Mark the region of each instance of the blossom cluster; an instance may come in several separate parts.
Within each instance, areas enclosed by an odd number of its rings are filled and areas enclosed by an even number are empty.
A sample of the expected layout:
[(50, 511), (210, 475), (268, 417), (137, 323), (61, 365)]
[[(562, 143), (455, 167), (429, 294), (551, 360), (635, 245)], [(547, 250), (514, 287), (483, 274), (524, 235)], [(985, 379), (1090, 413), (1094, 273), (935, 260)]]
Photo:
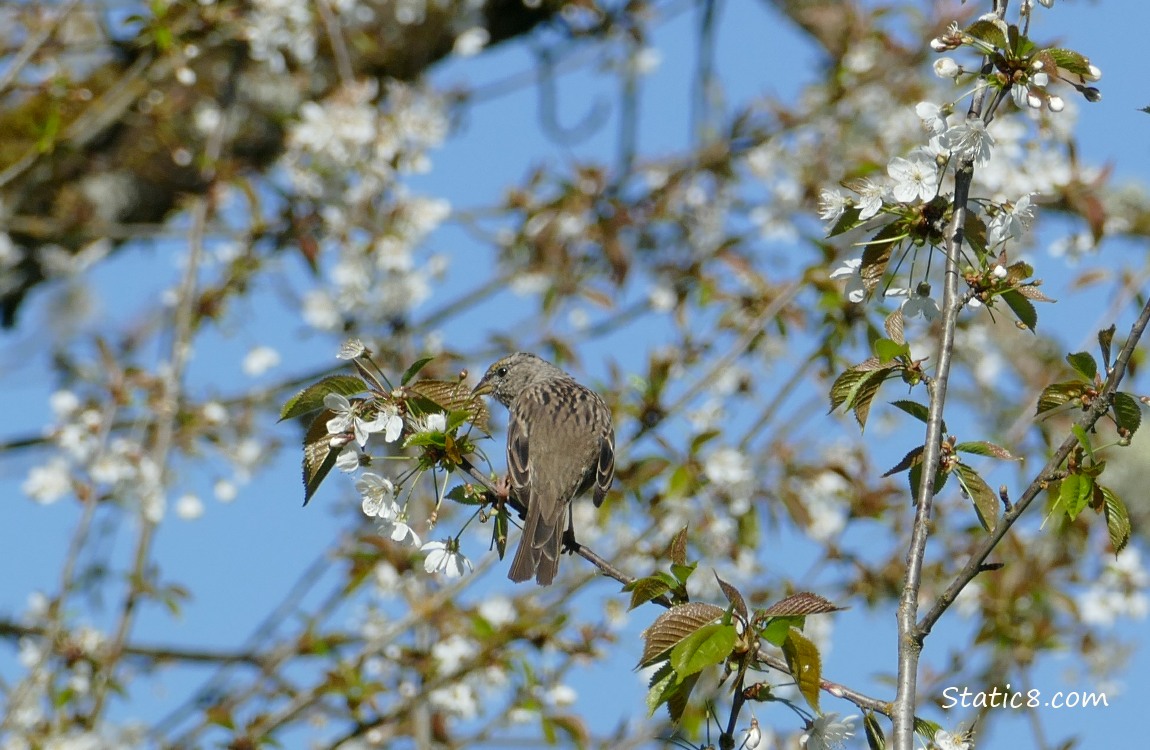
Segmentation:
[[(362, 512), (375, 522), (381, 535), (399, 544), (420, 549), (425, 554), (424, 566), (427, 573), (442, 573), (449, 578), (457, 578), (473, 570), (472, 563), (459, 550), (458, 537), (424, 543), (410, 524), (410, 492), (407, 501), (401, 505), (398, 499), (399, 490), (392, 479), (374, 471), (360, 471), (361, 467), (375, 462), (368, 446), (374, 440), (389, 444), (404, 444), (420, 443), (423, 436), (442, 435), (448, 428), (446, 415), (441, 412), (412, 416), (402, 412), (398, 402), (385, 399), (349, 399), (340, 393), (326, 394), (322, 403), (331, 415), (325, 425), (331, 447), (340, 450), (335, 463), (337, 468), (348, 474), (359, 474), (354, 485), (360, 496)], [(353, 359), (366, 353), (366, 348), (357, 339), (343, 345), (339, 357)]]
[(316, 204), (316, 242), (321, 252), (335, 254), (324, 266), (327, 283), (305, 294), (304, 317), (315, 328), (329, 331), (341, 329), (349, 320), (368, 324), (393, 321), (430, 296), (430, 280), (445, 269), (445, 259), (436, 257), (420, 268), (413, 252), (451, 213), (447, 201), (411, 194), (401, 180), (406, 175), (426, 172), (430, 167), (428, 151), (441, 143), (448, 130), (443, 100), (430, 92), (393, 80), (381, 91), (375, 80), (344, 84), (323, 101), (307, 102), (300, 108), (300, 120), (290, 129), (286, 151), (279, 161), (293, 193)]

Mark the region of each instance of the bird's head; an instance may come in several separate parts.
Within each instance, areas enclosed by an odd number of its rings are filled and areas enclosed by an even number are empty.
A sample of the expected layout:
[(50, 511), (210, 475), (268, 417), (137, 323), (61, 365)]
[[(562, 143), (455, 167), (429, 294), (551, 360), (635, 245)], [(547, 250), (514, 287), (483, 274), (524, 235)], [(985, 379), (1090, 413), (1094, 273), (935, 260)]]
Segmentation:
[(500, 359), (491, 365), (473, 390), (474, 395), (490, 395), (508, 408), (523, 389), (535, 383), (558, 378), (569, 378), (569, 375), (554, 365), (531, 353), (523, 352), (516, 352)]

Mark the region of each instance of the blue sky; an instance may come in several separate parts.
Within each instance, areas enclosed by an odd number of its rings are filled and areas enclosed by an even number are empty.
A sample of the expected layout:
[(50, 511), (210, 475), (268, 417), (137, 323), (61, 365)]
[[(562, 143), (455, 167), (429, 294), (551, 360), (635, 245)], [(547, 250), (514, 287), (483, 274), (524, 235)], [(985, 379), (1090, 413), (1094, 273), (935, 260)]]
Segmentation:
[[(164, 552), (164, 579), (186, 584), (196, 596), (178, 619), (157, 608), (144, 609), (137, 631), (140, 642), (236, 648), (345, 524), (346, 514), (356, 512), (349, 486), (326, 486), (308, 509), (300, 510), (297, 455), (289, 449), (227, 505), (209, 502), (206, 516), (194, 522), (169, 521), (162, 525), (156, 545)], [(1115, 181), (1145, 180), (1150, 173), (1150, 116), (1136, 110), (1150, 103), (1143, 57), (1150, 7), (1142, 3), (1057, 1), (1054, 11), (1036, 11), (1036, 33), (1062, 37), (1102, 69), (1103, 102), (1080, 106), (1079, 135), (1084, 160), (1113, 165)], [(472, 108), (461, 131), (433, 155), (434, 172), (414, 182), (415, 188), (446, 197), (460, 210), (489, 202), (538, 163), (563, 164), (579, 156), (613, 154), (616, 131), (610, 125), (579, 146), (559, 147), (538, 133), (536, 91), (529, 87)], [(284, 364), (264, 377), (267, 382), (334, 361), (331, 340), (302, 331), (299, 321), (283, 316), (279, 291), (269, 286), (257, 290), (233, 324), (204, 337), (188, 374), (194, 390), (226, 397), (251, 385), (239, 364), (252, 345), (269, 344), (281, 352)], [(736, 104), (764, 94), (786, 97), (814, 78), (817, 59), (798, 37), (759, 3), (726, 3), (717, 62), (727, 101)], [(0, 579), (0, 612), (7, 617), (24, 610), (28, 591), (54, 590), (77, 508), (66, 503), (41, 508), (22, 496), (18, 488), (35, 457), (21, 454), (0, 463), (0, 484), (8, 504), (0, 540), (10, 574)], [(662, 51), (663, 65), (645, 84), (640, 120), (642, 149), (653, 154), (679, 151), (688, 144), (690, 87), (694, 68), (693, 13), (685, 13), (657, 30), (653, 43)], [(1, 438), (36, 432), (48, 421), (47, 355), (41, 335), (26, 323), (45, 318), (48, 298), (42, 294), (28, 309), (23, 329), (0, 335), (0, 372), (9, 396)], [(156, 295), (155, 278), (177, 281), (175, 244), (131, 249), (101, 264), (93, 273), (95, 287), (102, 291), (103, 324), (138, 319)], [(825, 664), (826, 675), (877, 695), (891, 693), (874, 675), (893, 664), (893, 614), (859, 611), (836, 618), (835, 645)], [(1150, 653), (1140, 647), (1124, 677), (1126, 689), (1105, 708), (1037, 712), (1049, 739), (1080, 732), (1091, 747), (1131, 739), (1140, 723), (1141, 695), (1150, 688)], [(627, 663), (600, 666), (576, 682), (581, 708), (611, 727), (619, 717), (642, 712), (643, 688)], [(435, 81), (487, 84), (534, 65), (524, 50), (513, 47), (439, 69)], [(586, 68), (560, 79), (560, 115), (566, 123), (577, 120), (597, 98), (617, 106), (615, 79)], [(467, 286), (475, 265), (489, 260), (464, 234), (449, 228), (431, 238), (432, 249), (450, 256), (452, 264), (445, 285), (427, 307)], [(153, 721), (184, 699), (198, 680), (159, 675), (154, 688), (117, 713)], [(465, 340), (485, 331), (494, 316), (531, 317), (506, 295), (497, 304), (443, 330), (446, 338)], [(1050, 264), (1047, 291), (1062, 302), (1051, 310), (1052, 320), (1080, 321), (1085, 293), (1062, 288), (1070, 274)], [(1054, 659), (1041, 667), (1032, 680), (1049, 691), (1096, 690), (1098, 686), (1066, 677), (1064, 664)], [(1012, 712), (994, 725), (995, 746), (1014, 746), (1029, 740), (1031, 720), (1022, 712)], [(1090, 261), (1105, 265), (1145, 249), (1116, 241)], [(196, 471), (180, 489), (209, 498), (216, 473)], [(927, 649), (964, 635), (962, 621), (939, 628)], [(640, 363), (644, 349), (619, 347), (621, 366)], [(1145, 622), (1120, 626), (1115, 633), (1125, 638), (1144, 637)], [(0, 676), (13, 675), (13, 650), (0, 648)], [(299, 437), (287, 427), (267, 439), (291, 444)], [(114, 535), (116, 560), (127, 554), (126, 535)], [(606, 581), (588, 595), (612, 597), (617, 588)], [(648, 618), (641, 612), (632, 615), (630, 631), (637, 634)], [(850, 705), (826, 703), (827, 709), (850, 712)], [(286, 277), (300, 279), (303, 269), (286, 268)], [(1084, 341), (1092, 337), (1095, 327), (1078, 328)], [(96, 607), (91, 617), (98, 622), (110, 612)], [(618, 335), (624, 342), (637, 336), (633, 328)], [(496, 570), (491, 587), (506, 585)], [(1084, 313), (1092, 325), (1099, 310)], [(516, 149), (501, 147), (514, 138)]]

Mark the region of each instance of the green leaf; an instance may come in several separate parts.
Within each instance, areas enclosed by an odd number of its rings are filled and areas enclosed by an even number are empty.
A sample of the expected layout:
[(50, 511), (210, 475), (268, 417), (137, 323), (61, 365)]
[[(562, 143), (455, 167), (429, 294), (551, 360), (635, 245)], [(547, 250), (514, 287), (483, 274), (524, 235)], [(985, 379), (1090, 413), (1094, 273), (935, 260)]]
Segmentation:
[(1086, 455), (1094, 462), (1095, 459), (1094, 453), (1091, 441), (1084, 428), (1078, 424), (1072, 424), (1071, 431)]
[(869, 710), (864, 712), (863, 716), (864, 722), (863, 724), (869, 750), (886, 750), (886, 743), (885, 736), (880, 723), (874, 712)]
[(684, 586), (689, 578), (697, 568), (698, 561), (682, 565), (675, 563), (671, 564), (671, 572), (680, 584)]
[(1024, 327), (1033, 332), (1037, 323), (1037, 311), (1033, 304), (1024, 296), (1016, 290), (1007, 290), (1000, 295)]
[(759, 634), (762, 638), (777, 647), (781, 648), (791, 630), (795, 628), (801, 629), (805, 623), (805, 616), (799, 615), (792, 616), (780, 616), (770, 618)]
[(1093, 383), (1098, 371), (1096, 362), (1093, 356), (1085, 352), (1067, 354), (1066, 360), (1070, 365), (1082, 378), (1088, 382)]
[(708, 667), (723, 663), (731, 654), (738, 637), (734, 624), (713, 623), (703, 626), (685, 638), (671, 650), (670, 663), (681, 680)]
[(1041, 54), (1049, 56), (1057, 67), (1081, 76), (1090, 76), (1090, 62), (1087, 57), (1071, 49), (1059, 48), (1047, 48)]
[(891, 372), (887, 370), (881, 370), (870, 373), (860, 382), (860, 386), (855, 393), (851, 406), (861, 430), (865, 428), (871, 405), (882, 383), (890, 376)]
[(659, 661), (682, 640), (706, 625), (718, 621), (724, 614), (724, 610), (714, 605), (696, 602), (691, 602), (673, 607), (658, 617), (655, 622), (641, 633), (644, 644), (644, 650), (638, 665), (639, 668), (649, 666)]
[(495, 515), (493, 527), (493, 540), (500, 560), (504, 559), (506, 551), (509, 527), (509, 513), (504, 506)]
[(345, 396), (350, 396), (365, 392), (368, 388), (362, 379), (353, 376), (345, 375), (332, 375), (304, 388), (286, 401), (281, 410), (279, 421), (298, 417), (323, 408), (323, 400), (330, 392)]
[(475, 506), (484, 504), (488, 499), (486, 494), (482, 488), (472, 484), (463, 484), (454, 487), (446, 493), (445, 497), (458, 503), (465, 505)]
[(668, 555), (673, 564), (684, 565), (687, 563), (686, 553), (687, 537), (689, 527), (686, 525), (676, 533), (668, 547)]
[(964, 238), (975, 252), (980, 259), (986, 255), (987, 250), (986, 246), (987, 240), (987, 227), (976, 211), (968, 211), (966, 215), (963, 239)]
[(1100, 487), (1104, 503), (1104, 510), (1110, 541), (1116, 556), (1127, 546), (1131, 535), (1131, 525), (1125, 504), (1110, 488), (1104, 486)]
[(669, 663), (662, 666), (652, 677), (646, 701), (649, 712), (652, 716), (659, 706), (666, 703), (671, 721), (677, 725), (685, 710), (690, 694), (698, 680), (699, 674), (689, 675), (680, 681)]
[(874, 342), (873, 348), (876, 355), (882, 363), (886, 363), (891, 362), (901, 356), (910, 356), (910, 345), (904, 342), (899, 343), (889, 339), (881, 338)]
[(861, 212), (861, 208), (857, 207), (849, 207), (843, 211), (835, 225), (828, 233), (827, 237), (833, 237), (848, 231), (861, 223), (859, 219)]
[(1139, 401), (1133, 396), (1125, 392), (1114, 392), (1111, 405), (1117, 427), (1120, 432), (1124, 432), (1126, 437), (1132, 436), (1141, 424), (1142, 413)]
[(992, 489), (972, 467), (959, 462), (956, 467), (956, 475), (964, 491), (971, 500), (974, 506), (980, 523), (988, 532), (993, 531), (997, 524), (999, 501)]
[[(920, 458), (911, 467), (908, 473), (908, 482), (912, 502), (917, 502), (918, 495), (922, 482), (922, 464)], [(934, 485), (932, 494), (936, 496), (940, 493), (945, 486), (950, 476), (949, 472), (944, 471), (940, 466), (936, 473)]]
[(623, 591), (629, 591), (631, 594), (630, 611), (672, 590), (673, 586), (659, 576), (649, 576), (632, 581), (623, 587)]
[(1003, 460), (1021, 460), (1020, 458), (1013, 455), (1006, 449), (987, 441), (973, 441), (969, 442), (958, 443), (954, 447), (955, 451), (997, 458)]
[(1091, 477), (1081, 474), (1070, 474), (1062, 480), (1059, 492), (1059, 502), (1070, 520), (1075, 520), (1080, 512), (1085, 508), (1093, 493), (1094, 481)]
[(408, 405), (420, 413), (444, 412), (449, 414), (458, 410), (465, 411), (469, 416), (470, 421), (484, 431), (489, 417), (489, 411), (482, 397), (474, 395), (467, 385), (459, 381), (421, 380), (401, 387), (400, 392), (409, 399)]
[(402, 385), (407, 385), (412, 379), (418, 373), (430, 362), (435, 358), (433, 355), (416, 360), (403, 374), (400, 383)]
[[(920, 403), (908, 400), (898, 400), (889, 403), (893, 406), (926, 424), (929, 418), (929, 406)], [(944, 423), (941, 428), (944, 433), (948, 431)]]
[(795, 680), (800, 692), (814, 711), (819, 714), (819, 705), (821, 674), (821, 657), (816, 646), (796, 629), (791, 629), (782, 647), (783, 652), (792, 676)]
[(897, 464), (882, 475), (883, 479), (906, 470), (920, 465), (922, 460), (922, 455), (924, 451), (924, 446), (917, 446), (909, 451)]
[(1007, 39), (1003, 22), (984, 18), (975, 22), (965, 29), (965, 33), (987, 44), (996, 49), (1003, 50), (1007, 48)]
[(304, 439), (302, 469), (304, 487), (305, 491), (303, 505), (306, 506), (324, 479), (334, 466), (340, 450), (332, 448), (330, 444), (330, 436), (327, 431), (326, 423), (335, 415), (334, 411), (325, 409), (313, 419)]
[(1062, 406), (1076, 399), (1080, 399), (1084, 392), (1084, 385), (1080, 382), (1075, 381), (1048, 385), (1041, 393), (1037, 403), (1036, 415)]

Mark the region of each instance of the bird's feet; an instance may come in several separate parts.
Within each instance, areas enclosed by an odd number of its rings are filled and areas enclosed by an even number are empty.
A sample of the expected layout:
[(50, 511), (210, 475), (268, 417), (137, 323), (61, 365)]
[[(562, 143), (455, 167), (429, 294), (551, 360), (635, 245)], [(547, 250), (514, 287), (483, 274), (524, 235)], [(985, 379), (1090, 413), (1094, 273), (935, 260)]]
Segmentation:
[(562, 537), (562, 552), (569, 554), (576, 554), (581, 547), (576, 539), (573, 527), (568, 526)]

